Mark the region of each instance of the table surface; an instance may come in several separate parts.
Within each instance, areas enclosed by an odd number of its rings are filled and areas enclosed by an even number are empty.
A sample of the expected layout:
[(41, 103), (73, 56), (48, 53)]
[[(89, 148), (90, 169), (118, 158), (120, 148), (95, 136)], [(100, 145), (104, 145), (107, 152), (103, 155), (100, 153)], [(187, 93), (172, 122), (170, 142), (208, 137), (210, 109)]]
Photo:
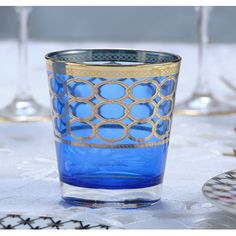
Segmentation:
[[(0, 185), (0, 215), (9, 214), (37, 215), (61, 217), (65, 219), (73, 219), (108, 225), (114, 228), (130, 228), (134, 229), (143, 228), (161, 229), (198, 228), (236, 228), (236, 216), (218, 209), (208, 202), (201, 192), (202, 185), (210, 178), (216, 175), (236, 168), (236, 157), (223, 156), (223, 152), (231, 152), (235, 146), (236, 134), (233, 129), (236, 125), (236, 115), (223, 116), (193, 117), (179, 116), (175, 115), (173, 120), (171, 137), (163, 189), (162, 200), (154, 206), (133, 210), (123, 210), (106, 208), (100, 209), (92, 209), (77, 207), (69, 207), (61, 201), (53, 134), (51, 122), (25, 123), (0, 123), (0, 156), (1, 160)], [(159, 43), (155, 44), (147, 43), (138, 44), (126, 43), (120, 44), (92, 43), (63, 43), (31, 42), (29, 46), (29, 70), (32, 92), (37, 100), (45, 106), (49, 106), (49, 99), (44, 57), (47, 52), (56, 50), (74, 48), (116, 48), (142, 48), (163, 51), (169, 51), (180, 54), (183, 59), (178, 87), (177, 103), (191, 95), (196, 81), (197, 67), (196, 46), (189, 44), (171, 44)], [(209, 65), (208, 69), (209, 83), (212, 90), (218, 99), (230, 103), (235, 102), (236, 94), (221, 83), (220, 77), (223, 75), (235, 83), (236, 74), (233, 69), (234, 64), (233, 60), (225, 62), (225, 58), (230, 58), (230, 52), (236, 49), (236, 45), (211, 45), (208, 61)], [(1, 69), (0, 88), (1, 97), (0, 102), (1, 107), (10, 102), (14, 95), (17, 82), (17, 66), (16, 41), (0, 41), (0, 50), (4, 56), (0, 60)]]

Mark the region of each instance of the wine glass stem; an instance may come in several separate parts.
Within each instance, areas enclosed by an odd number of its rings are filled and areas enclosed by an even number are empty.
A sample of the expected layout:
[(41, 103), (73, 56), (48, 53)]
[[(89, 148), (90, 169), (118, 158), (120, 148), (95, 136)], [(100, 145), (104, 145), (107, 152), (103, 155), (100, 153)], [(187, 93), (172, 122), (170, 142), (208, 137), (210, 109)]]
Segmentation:
[(15, 7), (18, 9), (16, 9), (18, 17), (19, 27), (18, 43), (19, 61), (19, 68), (18, 81), (16, 97), (17, 100), (26, 100), (31, 98), (31, 94), (30, 89), (28, 78), (28, 21), (30, 10), (28, 7)]
[(208, 41), (208, 27), (209, 15), (209, 11), (208, 7), (206, 7), (201, 6), (198, 10), (198, 75), (197, 82), (194, 94), (196, 96), (209, 96), (210, 94), (209, 85), (206, 77), (207, 75), (206, 70), (207, 60), (206, 62), (207, 57)]

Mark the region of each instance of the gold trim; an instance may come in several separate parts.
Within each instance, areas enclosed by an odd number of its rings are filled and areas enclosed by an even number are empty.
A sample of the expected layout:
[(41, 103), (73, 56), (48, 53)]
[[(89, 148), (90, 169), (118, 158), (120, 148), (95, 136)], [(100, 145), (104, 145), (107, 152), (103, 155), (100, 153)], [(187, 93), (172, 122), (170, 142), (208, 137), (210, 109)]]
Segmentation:
[(52, 119), (50, 115), (48, 116), (30, 116), (14, 117), (0, 117), (0, 122), (12, 122), (19, 123), (23, 122), (21, 123), (34, 122), (47, 122), (52, 120)]
[[(129, 113), (129, 109), (126, 104), (119, 102), (116, 103), (112, 101), (103, 101), (95, 105), (94, 106), (94, 116), (102, 121), (107, 122), (105, 121), (113, 123), (117, 121), (121, 121), (128, 117)], [(99, 110), (102, 106), (109, 105), (107, 104), (112, 105), (118, 105), (123, 108), (123, 112), (124, 114), (118, 118), (106, 118), (99, 114)]]
[[(165, 99), (172, 98), (176, 90), (177, 84), (176, 80), (173, 76), (169, 76), (169, 77), (161, 82), (159, 86), (159, 93), (158, 95), (163, 99)], [(174, 86), (173, 90), (169, 95), (165, 96), (161, 93), (162, 86), (167, 82), (169, 81), (173, 81), (174, 82)]]
[(58, 136), (63, 137), (69, 134), (70, 128), (68, 121), (66, 124), (66, 131), (65, 133), (61, 133), (58, 131), (58, 127), (56, 127), (56, 119), (62, 119), (62, 116), (59, 115), (53, 111), (52, 114), (53, 126), (55, 135), (59, 135), (57, 136), (60, 137)]
[(165, 118), (160, 118), (155, 124), (155, 130), (157, 130), (157, 126), (159, 125), (161, 121), (168, 121), (169, 123), (169, 127), (167, 132), (162, 135), (160, 135), (156, 132), (155, 131), (154, 136), (160, 139), (162, 139), (168, 137), (170, 134), (171, 120), (171, 118), (169, 117)]
[[(96, 131), (95, 136), (99, 139), (105, 142), (111, 143), (118, 142), (126, 138), (127, 136), (127, 126), (121, 122), (119, 121), (115, 121), (115, 123), (110, 121), (103, 121), (101, 122), (100, 122), (96, 124), (95, 125), (95, 129)], [(122, 128), (123, 126), (124, 132), (123, 130), (123, 135), (118, 138), (106, 138), (104, 137), (99, 134), (99, 128), (102, 126), (107, 124), (120, 125)], [(99, 144), (98, 144), (99, 146), (101, 145)]]
[[(68, 95), (71, 100), (76, 101), (86, 101), (92, 99), (94, 96), (95, 91), (94, 90), (94, 85), (90, 82), (86, 80), (82, 80), (79, 78), (73, 79), (75, 78), (71, 79), (70, 79), (66, 81), (65, 90), (65, 91), (68, 90)], [(91, 89), (91, 94), (87, 97), (77, 97), (72, 94), (70, 90), (66, 88), (70, 86), (70, 83), (74, 83), (72, 82), (77, 83), (82, 83), (88, 85)]]
[(102, 148), (135, 148), (152, 147), (157, 146), (169, 143), (169, 138), (167, 138), (158, 142), (151, 142), (144, 144), (95, 144), (81, 143), (73, 142), (66, 140), (62, 140), (58, 137), (56, 135), (55, 140), (57, 142), (62, 143), (74, 146), (85, 147)]
[[(151, 121), (138, 122), (140, 121), (135, 121), (129, 124), (127, 128), (128, 130), (128, 136), (130, 140), (137, 142), (145, 142), (152, 138), (154, 135), (155, 131), (154, 127), (155, 129), (155, 127), (154, 123), (150, 120)], [(136, 125), (137, 124), (139, 123), (143, 123), (141, 124), (149, 123), (152, 127), (151, 132), (148, 136), (141, 138), (135, 138), (132, 134), (131, 136), (131, 131), (132, 127)]]
[[(173, 112), (174, 106), (174, 102), (173, 97), (166, 96), (165, 98), (160, 100), (156, 105), (156, 113), (159, 118), (165, 119), (169, 118), (172, 112)], [(166, 115), (162, 115), (158, 112), (160, 105), (164, 102), (166, 101), (171, 101), (171, 106), (170, 110)]]
[[(93, 122), (88, 121), (84, 122), (86, 121), (79, 121), (76, 119), (74, 119), (70, 121), (70, 126), (69, 126), (70, 128), (68, 129), (71, 136), (75, 139), (81, 142), (85, 142), (84, 141), (93, 139), (96, 134), (96, 130), (92, 127), (95, 126), (91, 123)], [(86, 137), (80, 137), (74, 134), (72, 130), (71, 129), (73, 123), (75, 123), (76, 122), (85, 123), (89, 125), (91, 127), (92, 133), (92, 134)]]
[[(137, 102), (143, 103), (148, 102), (154, 100), (158, 95), (160, 98), (160, 90), (159, 92), (160, 86), (157, 81), (148, 79), (144, 79), (146, 80), (140, 80), (135, 82), (130, 86), (129, 91), (129, 97), (133, 100)], [(133, 92), (133, 89), (137, 86), (141, 84), (151, 84), (155, 85), (156, 89), (155, 93), (149, 98), (145, 98), (139, 99), (134, 96), (132, 92)]]
[[(128, 118), (136, 122), (140, 122), (143, 123), (148, 121), (152, 119), (154, 118), (152, 117), (159, 115), (157, 114), (156, 103), (153, 101), (146, 102), (148, 101), (146, 101), (144, 102), (135, 101), (133, 102), (129, 105), (128, 104), (128, 109), (129, 113), (127, 115)], [(149, 117), (140, 119), (135, 117), (132, 115), (132, 111), (133, 107), (137, 105), (141, 105), (142, 104), (146, 104), (150, 105), (150, 103), (153, 107), (153, 111), (151, 115)]]
[[(179, 73), (180, 61), (176, 62), (159, 64), (151, 64), (131, 66), (107, 66), (109, 65), (104, 66), (84, 65), (64, 62), (65, 66), (65, 74), (73, 76), (99, 77), (108, 78), (138, 78), (149, 77), (168, 76), (173, 75)], [(53, 61), (47, 60), (47, 67), (49, 72), (53, 72)]]
[(236, 112), (236, 110), (228, 111), (224, 111), (208, 112), (202, 112), (197, 110), (195, 111), (196, 110), (186, 109), (181, 109), (177, 107), (174, 110), (174, 114), (178, 115), (193, 116), (212, 116), (221, 115), (219, 116), (224, 115), (234, 115)]
[[(120, 101), (124, 100), (130, 96), (130, 90), (128, 85), (123, 82), (114, 80), (110, 80), (109, 83), (108, 83), (107, 80), (100, 82), (99, 83), (94, 85), (94, 96), (101, 100), (101, 101), (108, 102), (115, 102), (113, 103), (122, 102)], [(109, 99), (105, 98), (100, 95), (99, 94), (99, 88), (100, 90), (102, 86), (109, 85), (107, 84), (112, 84), (119, 85), (124, 88), (124, 95), (122, 97), (115, 99)]]
[(47, 71), (49, 72), (53, 72), (53, 62), (49, 61), (46, 62)]
[[(92, 102), (83, 100), (80, 101), (76, 100), (73, 99), (69, 100), (68, 104), (68, 114), (71, 115), (72, 119), (71, 119), (72, 121), (77, 120), (79, 122), (86, 122), (91, 120), (95, 115), (95, 106)], [(77, 116), (73, 114), (72, 109), (69, 108), (73, 103), (76, 103), (78, 105), (79, 103), (89, 105), (91, 108), (91, 114), (86, 117), (82, 118), (81, 117), (77, 117)]]

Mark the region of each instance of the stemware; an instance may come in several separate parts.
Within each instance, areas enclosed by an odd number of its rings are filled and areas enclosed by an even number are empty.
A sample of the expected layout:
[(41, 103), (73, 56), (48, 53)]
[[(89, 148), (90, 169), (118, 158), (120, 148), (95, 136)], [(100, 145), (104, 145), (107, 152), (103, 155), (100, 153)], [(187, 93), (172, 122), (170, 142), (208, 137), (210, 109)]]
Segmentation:
[(16, 6), (15, 9), (18, 17), (19, 25), (18, 45), (19, 57), (19, 69), (18, 76), (17, 91), (15, 97), (12, 102), (0, 111), (0, 121), (12, 121), (16, 122), (37, 121), (42, 121), (50, 119), (50, 113), (49, 109), (45, 108), (36, 102), (31, 93), (28, 79), (28, 21), (29, 17), (32, 7), (26, 6)]
[(226, 104), (215, 97), (211, 91), (209, 85), (208, 80), (209, 78), (207, 72), (207, 65), (206, 61), (207, 57), (208, 41), (208, 27), (210, 11), (211, 11), (213, 7), (201, 6), (195, 8), (197, 12), (198, 20), (198, 70), (197, 83), (194, 91), (192, 97), (180, 104), (176, 105), (175, 113), (185, 115), (219, 115), (230, 114), (236, 112), (236, 108)]

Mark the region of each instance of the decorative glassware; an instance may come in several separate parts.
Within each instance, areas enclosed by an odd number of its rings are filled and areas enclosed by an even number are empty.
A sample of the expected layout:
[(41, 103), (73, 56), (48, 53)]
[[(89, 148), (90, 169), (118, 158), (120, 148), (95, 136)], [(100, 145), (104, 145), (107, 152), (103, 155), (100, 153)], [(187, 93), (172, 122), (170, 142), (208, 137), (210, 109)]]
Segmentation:
[(151, 205), (157, 202), (161, 196), (161, 189), (169, 140), (170, 131), (175, 98), (175, 94), (181, 57), (172, 54), (150, 51), (111, 49), (91, 49), (89, 50), (72, 50), (50, 53), (46, 56), (47, 62), (55, 137), (58, 162), (63, 199), (73, 204), (92, 207), (104, 207), (109, 206), (123, 208), (133, 208)]
[(207, 65), (206, 60), (207, 56), (208, 42), (208, 30), (209, 14), (211, 10), (211, 7), (202, 6), (200, 7), (196, 7), (196, 9), (198, 16), (198, 70), (197, 83), (194, 91), (192, 96), (186, 101), (180, 104), (176, 104), (175, 112), (176, 114), (189, 115), (221, 115), (234, 113), (236, 112), (236, 108), (221, 102), (215, 98), (210, 90), (208, 82), (209, 77), (208, 77), (206, 69)]
[(19, 55), (19, 68), (18, 81), (17, 92), (15, 97), (13, 101), (7, 106), (0, 111), (0, 121), (12, 121), (16, 122), (37, 121), (42, 121), (50, 119), (50, 113), (49, 109), (44, 108), (35, 101), (31, 94), (28, 78), (28, 51), (27, 53), (28, 47), (28, 21), (29, 15), (33, 7), (18, 6), (20, 7), (15, 7), (19, 20), (19, 35), (18, 39)]

